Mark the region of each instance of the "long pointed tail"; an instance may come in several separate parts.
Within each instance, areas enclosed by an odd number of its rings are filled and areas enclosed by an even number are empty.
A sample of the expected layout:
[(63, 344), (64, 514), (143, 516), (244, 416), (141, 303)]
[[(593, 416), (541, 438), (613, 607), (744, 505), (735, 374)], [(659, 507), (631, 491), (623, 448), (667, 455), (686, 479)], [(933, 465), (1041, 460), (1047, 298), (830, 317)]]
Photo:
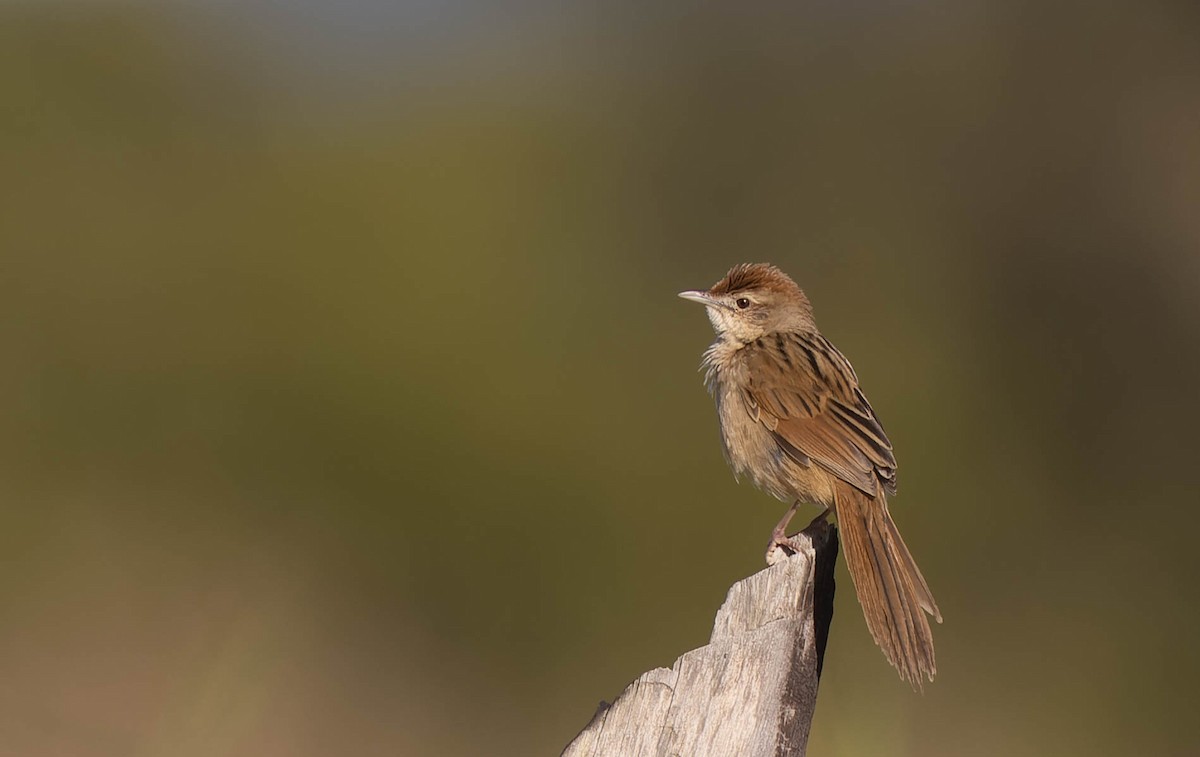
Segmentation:
[(930, 614), (940, 623), (942, 619), (929, 587), (902, 539), (888, 511), (886, 500), (882, 491), (873, 498), (839, 480), (836, 491), (836, 513), (847, 563), (869, 630), (889, 661), (914, 688), (920, 689), (926, 676), (931, 682), (937, 671), (932, 632), (925, 614)]

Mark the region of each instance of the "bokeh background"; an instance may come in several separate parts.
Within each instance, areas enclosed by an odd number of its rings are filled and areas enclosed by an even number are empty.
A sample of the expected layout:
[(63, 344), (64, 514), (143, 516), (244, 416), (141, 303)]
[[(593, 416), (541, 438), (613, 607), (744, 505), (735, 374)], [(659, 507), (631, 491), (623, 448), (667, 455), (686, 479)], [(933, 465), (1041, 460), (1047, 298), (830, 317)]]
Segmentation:
[(939, 678), (921, 697), (907, 690), (870, 641), (843, 567), (811, 755), (1191, 755), (1199, 750), (1200, 547), (1200, 6), (1182, 2), (805, 2), (789, 9), (710, 4), (413, 2), (73, 3), (0, 3), (0, 494), (0, 755), (554, 755), (635, 676), (705, 642), (727, 586), (762, 567), (762, 547), (783, 506), (732, 478), (720, 456), (714, 412), (695, 369), (712, 333), (699, 308), (674, 293), (711, 284), (734, 262), (772, 260), (807, 287), (824, 330), (852, 359), (899, 452), (901, 488), (892, 508), (940, 601)]

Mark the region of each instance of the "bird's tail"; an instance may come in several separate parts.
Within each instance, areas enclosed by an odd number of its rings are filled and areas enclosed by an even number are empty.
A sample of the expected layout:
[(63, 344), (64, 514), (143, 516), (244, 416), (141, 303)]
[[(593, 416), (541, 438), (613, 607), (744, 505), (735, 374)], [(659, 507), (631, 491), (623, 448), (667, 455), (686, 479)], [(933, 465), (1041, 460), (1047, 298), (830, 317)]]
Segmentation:
[(836, 514), (847, 563), (869, 630), (889, 661), (916, 690), (921, 688), (925, 677), (932, 681), (936, 671), (936, 666), (932, 632), (925, 614), (931, 615), (940, 623), (942, 618), (928, 585), (903, 541), (888, 511), (886, 499), (882, 490), (873, 498), (845, 482), (837, 481)]

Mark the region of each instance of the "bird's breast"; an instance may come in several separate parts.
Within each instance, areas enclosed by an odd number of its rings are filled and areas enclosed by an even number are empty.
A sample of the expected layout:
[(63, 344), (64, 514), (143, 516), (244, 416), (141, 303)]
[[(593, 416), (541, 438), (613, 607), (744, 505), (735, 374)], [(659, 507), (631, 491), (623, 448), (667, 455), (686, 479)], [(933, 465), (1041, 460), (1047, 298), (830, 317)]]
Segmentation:
[(743, 388), (746, 384), (744, 370), (734, 354), (724, 364), (710, 367), (709, 383), (717, 408), (724, 454), (736, 477), (749, 479), (760, 489), (783, 501), (800, 500), (829, 506), (833, 504), (833, 485), (828, 473), (813, 463), (805, 467), (797, 463), (783, 451), (768, 428), (751, 415), (745, 403)]

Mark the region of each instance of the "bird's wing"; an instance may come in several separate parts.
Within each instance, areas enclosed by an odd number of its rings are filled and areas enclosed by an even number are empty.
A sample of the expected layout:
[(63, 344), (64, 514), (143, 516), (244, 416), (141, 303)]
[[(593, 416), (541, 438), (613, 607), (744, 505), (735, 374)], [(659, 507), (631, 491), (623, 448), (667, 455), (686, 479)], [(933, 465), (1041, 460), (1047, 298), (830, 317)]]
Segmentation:
[(770, 430), (781, 449), (796, 462), (807, 466), (813, 462), (869, 495), (876, 495), (879, 481), (890, 494), (896, 491), (896, 463), (890, 442), (858, 384), (857, 378), (849, 362), (830, 342), (818, 334), (779, 332), (765, 336), (741, 350), (748, 379), (743, 398), (750, 414)]

